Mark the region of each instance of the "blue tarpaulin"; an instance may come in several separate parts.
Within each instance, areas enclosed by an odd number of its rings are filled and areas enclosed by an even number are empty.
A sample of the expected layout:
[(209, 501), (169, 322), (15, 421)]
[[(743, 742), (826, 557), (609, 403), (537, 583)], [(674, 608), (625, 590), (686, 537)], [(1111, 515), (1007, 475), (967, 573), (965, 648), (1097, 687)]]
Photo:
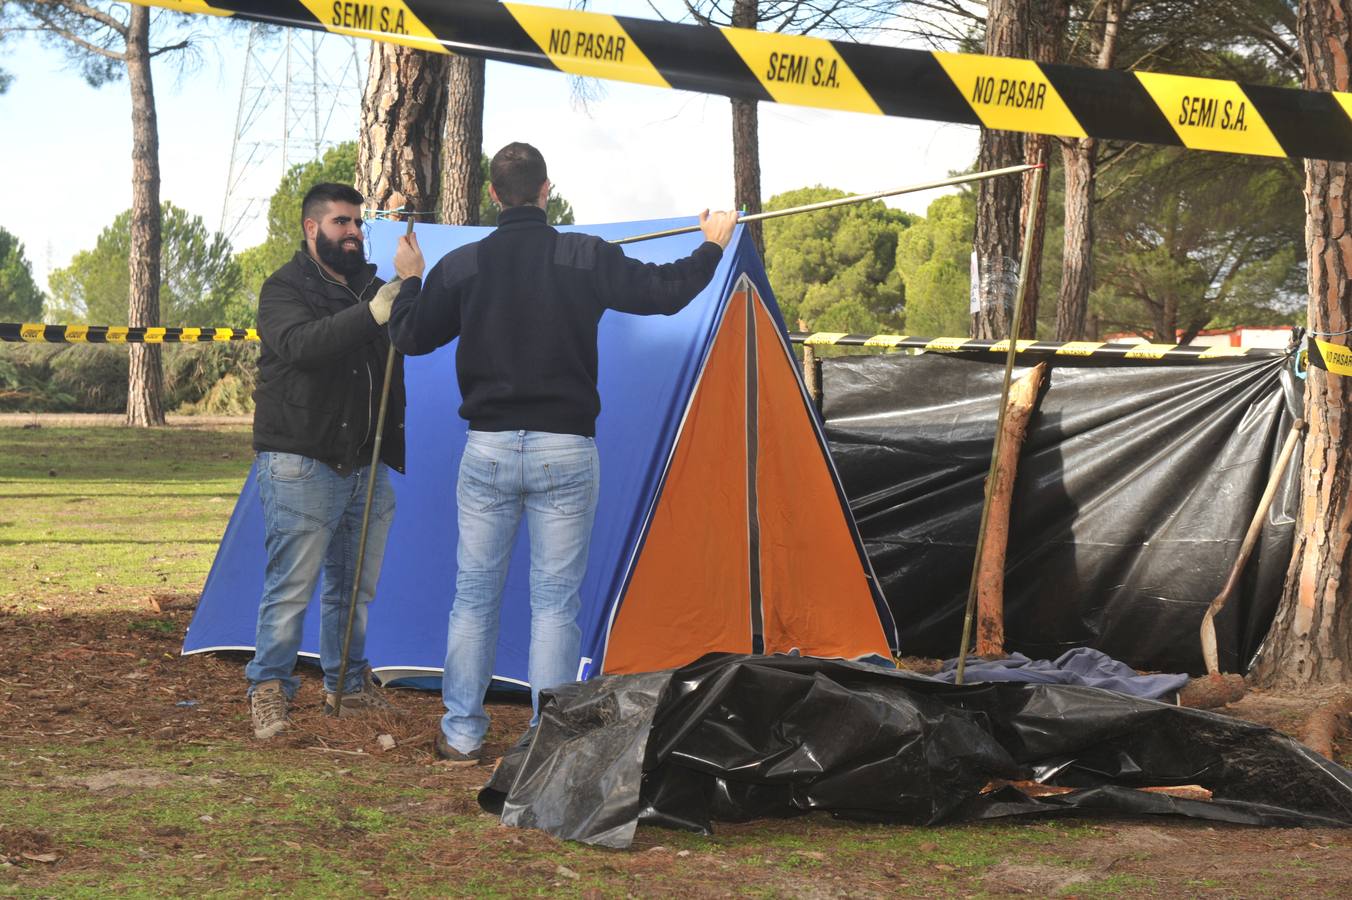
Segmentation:
[[(964, 681), (968, 683), (989, 682), (1014, 682), (1083, 685), (1149, 699), (1169, 699), (1184, 687), (1190, 678), (1187, 674), (1139, 674), (1129, 666), (1093, 648), (1082, 647), (1070, 650), (1053, 660), (1033, 660), (1017, 652), (1000, 659), (990, 660), (969, 657), (964, 668)], [(952, 684), (956, 673), (956, 658), (945, 662), (941, 671), (932, 677)]]

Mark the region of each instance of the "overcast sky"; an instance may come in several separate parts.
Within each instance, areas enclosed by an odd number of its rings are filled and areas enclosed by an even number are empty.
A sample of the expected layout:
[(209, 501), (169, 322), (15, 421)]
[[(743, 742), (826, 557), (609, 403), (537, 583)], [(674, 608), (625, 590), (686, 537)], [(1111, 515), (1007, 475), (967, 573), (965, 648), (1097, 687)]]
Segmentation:
[[(580, 224), (690, 215), (707, 206), (729, 208), (732, 204), (730, 104), (725, 98), (607, 82), (600, 98), (579, 110), (566, 75), (492, 62), (487, 65), (484, 146), (487, 153), (512, 140), (530, 141), (544, 152), (557, 190), (572, 203)], [(125, 81), (96, 89), (85, 84), (59, 52), (29, 40), (7, 44), (3, 67), (15, 77), (8, 93), (0, 96), (0, 119), (7, 137), (0, 145), (5, 190), (0, 193), (0, 225), (20, 236), (41, 286), (50, 270), (66, 266), (74, 253), (93, 246), (99, 232), (130, 204), (130, 99)], [(870, 192), (943, 177), (974, 162), (978, 132), (974, 127), (769, 104), (760, 105), (762, 186), (765, 196), (817, 183), (853, 192)], [(172, 66), (156, 60), (154, 73), (159, 125), (162, 198), (201, 216), (213, 230), (220, 226), (246, 53), (243, 28), (227, 35), (214, 23), (207, 23), (218, 37), (191, 76), (179, 77)], [(591, 10), (653, 18), (648, 4), (631, 0), (592, 0)], [(937, 192), (897, 197), (892, 205), (922, 214)], [(277, 153), (253, 174), (273, 186), (282, 172)], [(237, 251), (261, 240), (264, 228), (262, 221), (234, 238)], [(351, 119), (328, 130), (330, 139), (354, 138), (357, 126)], [(335, 46), (326, 59), (335, 66), (351, 56)], [(538, 5), (567, 5), (549, 0), (532, 0)]]

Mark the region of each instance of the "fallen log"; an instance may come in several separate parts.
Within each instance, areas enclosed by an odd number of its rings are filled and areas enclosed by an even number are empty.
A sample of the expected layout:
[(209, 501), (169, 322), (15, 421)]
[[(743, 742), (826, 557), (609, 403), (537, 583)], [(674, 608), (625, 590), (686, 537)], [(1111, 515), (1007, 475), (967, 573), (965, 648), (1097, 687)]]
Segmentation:
[(1300, 739), (1303, 744), (1328, 759), (1334, 759), (1334, 744), (1345, 726), (1342, 717), (1352, 712), (1352, 693), (1343, 693), (1319, 708), (1308, 717), (1301, 730)]
[(1240, 700), (1246, 694), (1247, 686), (1243, 676), (1235, 673), (1222, 674), (1214, 673), (1208, 675), (1191, 679), (1179, 693), (1179, 705), (1197, 709), (1209, 709), (1218, 708)]
[[(1068, 794), (1083, 789), (1045, 784), (1030, 780), (1012, 781), (997, 779), (988, 783), (982, 790), (981, 794), (987, 794), (1005, 787), (1012, 787), (1030, 797), (1038, 797)], [(1210, 801), (1214, 795), (1211, 791), (1199, 785), (1154, 786), (1134, 788), (1143, 792), (1162, 794), (1181, 799)]]

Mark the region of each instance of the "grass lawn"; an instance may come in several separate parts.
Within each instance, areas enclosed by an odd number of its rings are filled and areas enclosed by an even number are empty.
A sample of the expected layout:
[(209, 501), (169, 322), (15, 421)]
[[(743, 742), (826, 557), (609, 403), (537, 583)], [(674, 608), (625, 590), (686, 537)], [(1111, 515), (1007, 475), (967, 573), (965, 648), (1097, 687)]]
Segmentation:
[(162, 429), (154, 431), (114, 428), (0, 428), (0, 485), (5, 499), (0, 511), (0, 603), (24, 612), (58, 607), (65, 613), (124, 608), (130, 592), (199, 592), (253, 456), (248, 428), (215, 430)]
[[(0, 844), (0, 896), (223, 895), (555, 896), (979, 897), (1015, 894), (1086, 897), (1352, 895), (1352, 838), (1340, 831), (1226, 828), (1183, 821), (1027, 821), (930, 829), (850, 824), (822, 815), (720, 826), (710, 837), (642, 827), (632, 851), (608, 851), (562, 842), (540, 832), (503, 828), (474, 802), (488, 770), (449, 769), (435, 762), (429, 748), (440, 706), (435, 694), (392, 691), (401, 717), (331, 721), (318, 712), (320, 690), (313, 669), (305, 666), (294, 731), (265, 745), (250, 739), (241, 655), (179, 657), (183, 633), (252, 457), (247, 429), (0, 428)], [(529, 715), (520, 704), (498, 703), (487, 749), (499, 753), (515, 740)], [(396, 738), (394, 750), (379, 750), (380, 734)]]

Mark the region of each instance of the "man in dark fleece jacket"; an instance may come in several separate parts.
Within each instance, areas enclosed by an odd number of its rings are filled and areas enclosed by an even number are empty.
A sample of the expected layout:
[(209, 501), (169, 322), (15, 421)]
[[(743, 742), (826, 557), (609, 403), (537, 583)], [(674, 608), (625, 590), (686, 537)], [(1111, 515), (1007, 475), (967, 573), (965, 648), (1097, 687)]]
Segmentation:
[[(361, 221), (362, 195), (347, 185), (323, 183), (310, 188), (301, 203), (302, 246), (261, 288), (257, 328), (262, 343), (253, 428), (257, 480), (264, 513), (267, 564), (257, 623), (255, 656), (246, 669), (255, 738), (269, 739), (287, 727), (288, 708), (300, 683), (294, 674), (306, 609), (322, 572), (320, 643), (326, 709), (334, 712), (367, 484), (374, 481), (371, 515), (343, 688), (343, 716), (390, 707), (373, 685), (364, 651), (368, 604), (373, 598), (395, 505), (388, 469), (404, 469), (402, 365), (393, 368), (389, 397), (388, 438), (383, 442), (381, 460), (373, 466), (374, 434), (388, 348), (386, 326), (398, 285), (384, 285), (365, 258)], [(422, 274), (421, 258), (405, 259), (403, 274)]]
[[(513, 142), (497, 153), (490, 166), (491, 196), (502, 208), (497, 229), (484, 239), (447, 253), (423, 280), (406, 278), (394, 303), (389, 330), (396, 348), (409, 355), (426, 354), (458, 337), (457, 372), (469, 433), (457, 484), (458, 527), (456, 595), (450, 617), (443, 687), (446, 710), (436, 742), (436, 755), (455, 764), (476, 765), (489, 722), (482, 700), (490, 681), (498, 635), (501, 595), (516, 533), (524, 510), (531, 539), (531, 630), (529, 680), (537, 711), (539, 691), (575, 680), (580, 661), (579, 598), (598, 495), (599, 469), (594, 437), (600, 402), (597, 387), (597, 327), (606, 308), (636, 314), (676, 314), (709, 283), (735, 228), (736, 213), (705, 211), (700, 222), (706, 241), (688, 257), (662, 266), (629, 260), (618, 247), (592, 235), (558, 232), (547, 224), (545, 210), (550, 189), (544, 158), (533, 146)], [(397, 250), (395, 264), (400, 273), (417, 264), (415, 242)]]

